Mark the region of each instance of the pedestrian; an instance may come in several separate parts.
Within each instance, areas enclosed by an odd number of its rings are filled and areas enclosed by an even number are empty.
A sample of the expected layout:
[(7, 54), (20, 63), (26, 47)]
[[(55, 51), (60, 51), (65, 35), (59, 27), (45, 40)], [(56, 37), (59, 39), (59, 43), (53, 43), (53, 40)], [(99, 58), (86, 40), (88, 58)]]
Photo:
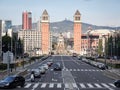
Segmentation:
[(31, 77), (31, 82), (34, 82), (35, 80), (34, 76), (34, 72), (31, 72), (31, 76), (30, 79)]

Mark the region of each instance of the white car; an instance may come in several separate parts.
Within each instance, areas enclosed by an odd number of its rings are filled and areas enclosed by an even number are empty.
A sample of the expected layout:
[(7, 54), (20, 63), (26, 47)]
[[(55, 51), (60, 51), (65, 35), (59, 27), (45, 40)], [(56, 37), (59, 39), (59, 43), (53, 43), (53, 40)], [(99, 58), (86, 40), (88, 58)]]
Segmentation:
[(40, 78), (41, 77), (41, 73), (40, 73), (39, 69), (33, 69), (32, 68), (31, 73), (33, 73), (35, 78), (38, 77)]
[(45, 70), (49, 70), (47, 69), (49, 68), (47, 64), (43, 64), (42, 66)]
[(40, 66), (39, 69), (41, 74), (45, 74), (46, 71), (44, 67), (42, 66)]

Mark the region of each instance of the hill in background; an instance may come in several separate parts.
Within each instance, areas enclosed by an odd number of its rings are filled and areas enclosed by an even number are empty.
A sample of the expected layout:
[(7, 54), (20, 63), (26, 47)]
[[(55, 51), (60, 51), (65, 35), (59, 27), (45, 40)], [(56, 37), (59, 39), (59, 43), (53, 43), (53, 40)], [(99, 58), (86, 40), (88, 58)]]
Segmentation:
[[(73, 26), (74, 22), (69, 20), (62, 20), (64, 21), (55, 22), (51, 22), (50, 24), (50, 28), (51, 32), (56, 33), (60, 33), (66, 32), (70, 31), (68, 32), (73, 32)], [(99, 26), (85, 23), (82, 22), (82, 33), (85, 33), (88, 29), (88, 27), (90, 27), (94, 30), (99, 29), (103, 29), (114, 30), (112, 29), (117, 30), (115, 29), (119, 30), (120, 30), (120, 27), (115, 27), (103, 26)], [(17, 31), (21, 29), (23, 27), (20, 25), (15, 25), (12, 27), (14, 31)], [(37, 27), (37, 23), (33, 23), (32, 25), (33, 29), (36, 29)]]

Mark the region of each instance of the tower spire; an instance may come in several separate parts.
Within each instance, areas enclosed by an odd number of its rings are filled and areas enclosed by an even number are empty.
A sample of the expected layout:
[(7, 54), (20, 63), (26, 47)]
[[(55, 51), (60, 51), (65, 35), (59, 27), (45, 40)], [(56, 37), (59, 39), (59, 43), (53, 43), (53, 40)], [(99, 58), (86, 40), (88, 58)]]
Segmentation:
[(44, 10), (42, 15), (48, 15), (48, 13), (46, 9)]

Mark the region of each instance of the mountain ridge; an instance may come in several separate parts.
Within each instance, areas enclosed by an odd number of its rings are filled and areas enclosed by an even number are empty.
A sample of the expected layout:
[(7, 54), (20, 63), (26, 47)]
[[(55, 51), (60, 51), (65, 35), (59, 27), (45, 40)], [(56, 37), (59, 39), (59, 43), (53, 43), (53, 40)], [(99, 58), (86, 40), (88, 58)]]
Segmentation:
[[(70, 31), (68, 32), (73, 32), (73, 28), (74, 22), (69, 20), (65, 20), (67, 19), (61, 21), (55, 22), (51, 22), (50, 25), (50, 31), (56, 33), (60, 33), (66, 32)], [(99, 26), (86, 23), (82, 22), (82, 33), (85, 33), (88, 29), (88, 27), (90, 27), (94, 30), (98, 29), (102, 29), (115, 30), (117, 29), (118, 31), (120, 28), (120, 27), (116, 27), (104, 26)], [(12, 27), (14, 31), (18, 31), (18, 30), (22, 29), (22, 25), (13, 25), (13, 27)], [(34, 29), (38, 28), (37, 27), (37, 23), (32, 23), (33, 30)]]

